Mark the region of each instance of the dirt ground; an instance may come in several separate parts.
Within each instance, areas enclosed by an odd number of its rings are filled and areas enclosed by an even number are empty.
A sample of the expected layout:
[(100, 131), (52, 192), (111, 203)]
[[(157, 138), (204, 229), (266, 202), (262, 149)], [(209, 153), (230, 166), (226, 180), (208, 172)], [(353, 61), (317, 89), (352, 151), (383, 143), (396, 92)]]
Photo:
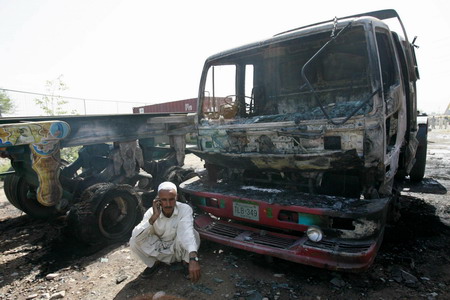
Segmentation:
[[(402, 216), (398, 224), (387, 229), (385, 239), (372, 267), (367, 271), (359, 274), (334, 272), (269, 258), (202, 240), (200, 251), (202, 278), (197, 284), (192, 284), (184, 277), (181, 265), (165, 266), (150, 279), (144, 280), (138, 276), (146, 267), (132, 256), (127, 243), (110, 245), (102, 248), (85, 248), (65, 233), (64, 218), (48, 222), (32, 220), (9, 204), (2, 193), (0, 200), (0, 299), (131, 299), (145, 294), (149, 300), (154, 293), (161, 292), (185, 299), (245, 299), (249, 300), (266, 299), (450, 299), (450, 202), (447, 192), (450, 188), (450, 130), (436, 130), (429, 132), (427, 175), (422, 184), (412, 185), (406, 182), (401, 198)], [(199, 166), (199, 160), (188, 154), (187, 161), (188, 166)], [(167, 297), (162, 299), (179, 299)]]

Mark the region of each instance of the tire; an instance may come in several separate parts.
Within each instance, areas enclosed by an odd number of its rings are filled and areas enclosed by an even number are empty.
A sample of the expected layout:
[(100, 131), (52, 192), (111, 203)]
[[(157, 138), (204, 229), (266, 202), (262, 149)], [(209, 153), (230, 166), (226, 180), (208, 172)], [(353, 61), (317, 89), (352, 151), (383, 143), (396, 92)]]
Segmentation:
[(5, 194), (10, 203), (14, 206), (28, 215), (33, 218), (40, 219), (48, 219), (56, 216), (58, 213), (55, 207), (48, 207), (40, 204), (35, 196), (35, 187), (28, 184), (25, 178), (19, 176), (15, 174), (11, 174), (6, 176), (4, 184), (4, 188)]
[(16, 184), (12, 182), (18, 177), (18, 176), (14, 174), (8, 174), (10, 175), (6, 175), (4, 179), (4, 189), (5, 195), (9, 202), (15, 207), (21, 210), (17, 201), (17, 199), (15, 196), (13, 199), (12, 194), (12, 186)]
[(424, 178), (426, 165), (427, 147), (427, 130), (428, 124), (419, 124), (419, 129), (417, 134), (417, 138), (419, 142), (415, 157), (416, 160), (411, 170), (410, 175), (410, 180), (414, 182), (420, 182)]
[(72, 232), (79, 241), (92, 245), (106, 242), (107, 243), (123, 241), (129, 238), (133, 229), (141, 220), (143, 216), (143, 209), (141, 203), (140, 197), (134, 192), (132, 187), (128, 185), (118, 185), (110, 183), (100, 183), (92, 186), (85, 191), (81, 196), (82, 202), (75, 204), (69, 212), (68, 217), (68, 223), (69, 231)]

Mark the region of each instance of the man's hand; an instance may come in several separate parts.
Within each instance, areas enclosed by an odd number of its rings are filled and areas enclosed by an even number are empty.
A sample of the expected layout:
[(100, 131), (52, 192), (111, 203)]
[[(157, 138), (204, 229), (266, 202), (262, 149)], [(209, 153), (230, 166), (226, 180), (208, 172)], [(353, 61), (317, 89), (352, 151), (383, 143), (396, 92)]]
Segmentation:
[(149, 220), (150, 224), (154, 225), (153, 224), (159, 217), (161, 213), (161, 201), (158, 197), (153, 200), (152, 209), (153, 207), (153, 214)]
[(189, 265), (189, 273), (190, 279), (192, 282), (196, 282), (200, 279), (201, 275), (201, 270), (199, 262), (194, 260), (190, 260)]

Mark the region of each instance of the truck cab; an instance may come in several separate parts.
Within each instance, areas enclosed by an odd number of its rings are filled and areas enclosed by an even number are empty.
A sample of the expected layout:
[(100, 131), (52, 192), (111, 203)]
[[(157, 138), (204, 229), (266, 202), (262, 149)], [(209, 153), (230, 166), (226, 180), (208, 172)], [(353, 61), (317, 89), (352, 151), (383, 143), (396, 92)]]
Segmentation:
[[(388, 215), (392, 214), (395, 198), (394, 181), (411, 173), (415, 164), (416, 150), (419, 144), (416, 103), (416, 84), (418, 73), (413, 44), (409, 42), (398, 14), (393, 10), (382, 10), (323, 22), (291, 30), (261, 41), (219, 53), (208, 58), (205, 63), (200, 83), (198, 113), (198, 149), (192, 152), (204, 160), (207, 172), (204, 176), (190, 179), (181, 185), (184, 196), (200, 209), (195, 223), (202, 237), (239, 248), (320, 267), (348, 270), (361, 270), (370, 266), (380, 245)], [(386, 19), (396, 19), (403, 30), (398, 33), (389, 28)], [(414, 178), (420, 180), (423, 176), (423, 172), (414, 172)]]

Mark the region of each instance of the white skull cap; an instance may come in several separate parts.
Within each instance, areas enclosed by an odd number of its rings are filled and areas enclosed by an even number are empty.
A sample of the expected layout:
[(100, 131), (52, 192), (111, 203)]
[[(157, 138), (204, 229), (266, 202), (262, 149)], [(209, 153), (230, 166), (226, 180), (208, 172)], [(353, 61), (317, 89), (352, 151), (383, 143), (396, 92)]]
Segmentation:
[(158, 193), (161, 190), (167, 190), (165, 191), (175, 190), (175, 192), (177, 192), (177, 188), (175, 184), (171, 182), (167, 181), (162, 183), (158, 186)]

